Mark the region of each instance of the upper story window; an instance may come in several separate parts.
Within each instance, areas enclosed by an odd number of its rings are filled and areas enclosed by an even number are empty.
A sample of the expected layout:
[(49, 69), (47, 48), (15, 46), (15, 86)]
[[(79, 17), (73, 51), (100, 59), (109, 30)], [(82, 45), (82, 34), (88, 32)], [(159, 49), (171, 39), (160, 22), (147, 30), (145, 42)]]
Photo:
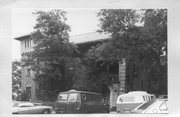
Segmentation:
[(31, 69), (27, 69), (27, 75), (26, 73), (27, 77), (31, 77)]
[(29, 40), (25, 40), (25, 45), (24, 43), (25, 47), (26, 48), (32, 47), (32, 39), (27, 39)]

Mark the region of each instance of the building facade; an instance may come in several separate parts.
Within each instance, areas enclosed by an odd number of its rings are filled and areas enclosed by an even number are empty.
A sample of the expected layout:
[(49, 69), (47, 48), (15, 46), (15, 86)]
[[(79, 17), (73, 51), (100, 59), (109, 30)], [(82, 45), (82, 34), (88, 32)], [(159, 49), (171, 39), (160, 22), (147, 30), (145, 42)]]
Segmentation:
[[(111, 76), (110, 76), (112, 80), (112, 85), (109, 85), (107, 86), (109, 90), (109, 95), (108, 99), (111, 107), (116, 105), (116, 102), (117, 96), (121, 94), (126, 92), (126, 63), (124, 59), (123, 62), (119, 62), (118, 68), (118, 73)], [(103, 41), (108, 41), (109, 38), (110, 40), (110, 35), (106, 34), (101, 34), (96, 32), (92, 32), (92, 33), (81, 34), (79, 35), (73, 36), (69, 39), (72, 41), (76, 42), (76, 46), (77, 45), (80, 52), (82, 59), (84, 55), (92, 46), (105, 42)], [(38, 88), (38, 84), (33, 80), (35, 77), (35, 75), (32, 69), (31, 70), (31, 66), (24, 66), (22, 73), (22, 90), (26, 91), (28, 94), (30, 100), (35, 101), (37, 100), (36, 95), (36, 91)], [(21, 45), (21, 55), (22, 59), (27, 59), (29, 55), (33, 50), (33, 48), (35, 45), (30, 37), (30, 35), (26, 35), (24, 36), (23, 36), (16, 38), (15, 39), (20, 41)]]
[[(30, 100), (35, 101), (36, 99), (36, 91), (38, 84), (34, 81), (35, 75), (32, 69), (31, 70), (31, 66), (24, 66), (22, 70), (21, 78), (22, 84), (21, 89), (27, 93), (28, 100)], [(31, 38), (30, 39), (30, 35), (26, 35), (16, 38), (15, 39), (20, 41), (20, 45), (21, 59), (23, 60), (28, 58), (30, 54), (33, 50), (34, 44)], [(22, 65), (24, 64), (22, 61)]]

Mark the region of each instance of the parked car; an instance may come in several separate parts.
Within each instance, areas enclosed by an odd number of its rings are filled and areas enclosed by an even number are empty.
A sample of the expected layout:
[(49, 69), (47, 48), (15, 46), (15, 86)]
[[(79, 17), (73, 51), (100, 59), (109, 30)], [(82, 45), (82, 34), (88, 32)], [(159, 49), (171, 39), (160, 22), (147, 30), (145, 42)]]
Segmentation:
[(151, 114), (155, 113), (156, 115), (158, 113), (163, 114), (167, 114), (168, 112), (167, 99), (158, 99), (154, 100), (151, 100), (144, 103), (139, 106), (130, 112), (135, 113), (140, 113), (138, 114), (142, 113), (146, 113), (149, 114), (147, 113)]
[(13, 101), (12, 108), (13, 112), (11, 113), (16, 114), (50, 114), (52, 111), (52, 107), (50, 106), (43, 106), (42, 104), (38, 103), (27, 102), (19, 101), (15, 101), (14, 103)]
[(98, 93), (93, 92), (79, 91), (73, 90), (69, 90), (71, 91), (63, 92), (59, 93), (57, 100), (55, 104), (54, 109), (56, 113), (108, 113), (109, 111), (109, 105), (105, 103), (105, 102), (102, 95)]
[(127, 92), (129, 93), (119, 95), (117, 99), (116, 108), (117, 113), (130, 113), (131, 111), (132, 110), (144, 102), (151, 100), (156, 98), (155, 95), (151, 94), (146, 93), (148, 92), (142, 91), (130, 91), (132, 92)]

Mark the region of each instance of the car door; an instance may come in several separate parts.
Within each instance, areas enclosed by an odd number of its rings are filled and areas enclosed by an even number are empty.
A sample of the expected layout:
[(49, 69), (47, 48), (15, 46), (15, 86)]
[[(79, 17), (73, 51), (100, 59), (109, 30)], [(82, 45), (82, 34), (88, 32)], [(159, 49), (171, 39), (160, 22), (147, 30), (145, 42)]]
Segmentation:
[(68, 113), (76, 113), (77, 112), (77, 108), (80, 102), (77, 100), (78, 94), (79, 93), (70, 93), (68, 98), (67, 109)]
[(61, 93), (63, 94), (59, 94), (58, 99), (56, 103), (56, 109), (57, 107), (56, 113), (68, 113), (67, 109), (68, 101), (68, 93)]
[(32, 106), (33, 108), (33, 104), (31, 103), (21, 103), (23, 104), (19, 104), (19, 109), (18, 110), (19, 112), (17, 113), (22, 114), (31, 114), (32, 113), (31, 108)]
[(42, 113), (43, 109), (43, 108), (40, 107), (42, 106), (31, 106), (33, 107), (29, 107), (29, 113), (32, 114), (38, 114)]

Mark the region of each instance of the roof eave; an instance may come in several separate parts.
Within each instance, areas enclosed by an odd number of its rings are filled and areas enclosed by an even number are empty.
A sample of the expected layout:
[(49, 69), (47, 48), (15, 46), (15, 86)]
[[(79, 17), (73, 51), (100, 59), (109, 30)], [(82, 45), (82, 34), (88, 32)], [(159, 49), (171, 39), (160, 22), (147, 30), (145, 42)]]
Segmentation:
[(30, 34), (28, 35), (21, 36), (13, 39), (18, 40), (20, 41), (26, 38), (29, 38), (30, 36)]

